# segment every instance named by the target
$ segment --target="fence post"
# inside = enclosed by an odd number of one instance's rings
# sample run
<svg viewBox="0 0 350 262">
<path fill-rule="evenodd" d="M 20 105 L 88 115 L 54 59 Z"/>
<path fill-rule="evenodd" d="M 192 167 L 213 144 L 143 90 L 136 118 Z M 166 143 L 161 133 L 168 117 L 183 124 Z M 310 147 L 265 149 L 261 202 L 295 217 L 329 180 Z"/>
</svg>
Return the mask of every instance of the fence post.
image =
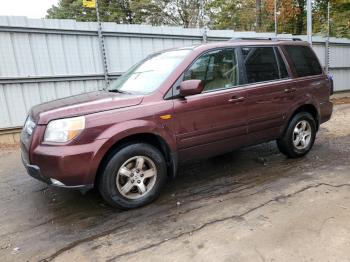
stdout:
<svg viewBox="0 0 350 262">
<path fill-rule="evenodd" d="M 327 13 L 327 36 L 325 44 L 325 70 L 328 75 L 329 73 L 329 72 L 330 50 L 329 40 L 330 34 L 330 2 L 328 2 Z"/>
<path fill-rule="evenodd" d="M 100 20 L 99 11 L 99 5 L 98 0 L 96 0 L 96 11 L 98 27 L 98 34 L 100 50 L 104 72 L 105 85 L 104 89 L 107 89 L 109 85 L 108 68 L 106 52 L 105 47 L 104 40 L 102 32 L 102 24 Z"/>
<path fill-rule="evenodd" d="M 208 28 L 205 24 L 202 37 L 202 42 L 205 43 L 207 42 L 207 32 Z"/>
<path fill-rule="evenodd" d="M 307 0 L 307 31 L 308 41 L 312 47 L 312 27 L 313 29 L 312 20 L 312 0 Z"/>
<path fill-rule="evenodd" d="M 325 70 L 327 74 L 329 74 L 329 70 L 330 58 L 330 50 L 329 39 L 328 37 L 325 43 Z"/>
</svg>

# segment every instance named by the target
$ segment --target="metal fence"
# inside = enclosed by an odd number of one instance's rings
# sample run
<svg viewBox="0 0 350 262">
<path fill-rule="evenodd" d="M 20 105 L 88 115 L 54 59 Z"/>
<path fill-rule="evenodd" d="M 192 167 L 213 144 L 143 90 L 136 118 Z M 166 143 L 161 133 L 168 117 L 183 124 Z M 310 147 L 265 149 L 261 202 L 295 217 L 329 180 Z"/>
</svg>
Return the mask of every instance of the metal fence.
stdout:
<svg viewBox="0 0 350 262">
<path fill-rule="evenodd" d="M 29 109 L 36 104 L 80 93 L 101 89 L 104 85 L 104 69 L 99 46 L 97 23 L 89 22 L 78 22 L 71 20 L 29 19 L 22 17 L 12 17 L 0 16 L 0 129 L 14 128 L 22 125 Z M 113 23 L 103 23 L 103 37 L 105 42 L 108 77 L 112 79 L 117 77 L 132 65 L 152 52 L 168 48 L 193 45 L 201 43 L 205 37 L 209 41 L 224 41 L 233 37 L 275 37 L 270 33 L 236 32 L 229 30 L 217 30 L 189 29 L 174 27 L 155 27 L 144 25 L 120 25 Z M 334 75 L 336 91 L 348 90 L 350 86 L 350 40 L 331 38 L 329 51 L 330 55 L 329 64 L 330 72 Z M 314 37 L 314 48 L 322 63 L 325 64 L 326 56 L 325 39 L 320 37 Z M 278 35 L 282 37 L 291 37 L 291 35 Z M 306 35 L 300 37 L 306 40 Z"/>
</svg>

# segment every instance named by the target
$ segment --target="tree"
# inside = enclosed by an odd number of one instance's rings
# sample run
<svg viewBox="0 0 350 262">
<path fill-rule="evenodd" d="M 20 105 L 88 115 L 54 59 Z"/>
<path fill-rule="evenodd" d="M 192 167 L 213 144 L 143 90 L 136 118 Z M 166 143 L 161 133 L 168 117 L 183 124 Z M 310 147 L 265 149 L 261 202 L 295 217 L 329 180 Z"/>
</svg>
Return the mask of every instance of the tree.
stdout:
<svg viewBox="0 0 350 262">
<path fill-rule="evenodd" d="M 278 0 L 277 11 L 278 11 L 277 22 L 278 27 L 277 30 L 278 33 L 289 33 L 294 32 L 295 25 L 295 21 L 298 14 L 297 8 L 296 10 L 294 0 Z M 274 31 L 274 11 L 275 7 L 274 0 L 266 0 L 265 4 L 263 8 L 263 12 L 265 15 L 264 20 L 265 28 L 264 26 L 265 31 Z"/>
<path fill-rule="evenodd" d="M 330 18 L 331 18 L 330 33 L 331 36 L 341 37 L 345 37 L 350 38 L 350 1 L 344 1 L 334 0 L 330 2 L 331 9 Z M 315 0 L 314 5 L 314 30 L 324 35 L 328 31 L 327 24 L 327 14 L 328 4 L 329 0 Z"/>
<path fill-rule="evenodd" d="M 295 34 L 301 35 L 304 31 L 304 26 L 306 14 L 306 0 L 296 0 L 296 8 L 297 12 L 296 21 L 296 25 Z"/>
<path fill-rule="evenodd" d="M 255 0 L 216 0 L 208 3 L 207 8 L 207 12 L 210 19 L 210 27 L 214 29 L 232 29 L 236 31 L 250 31 L 255 30 L 255 26 L 256 18 L 255 14 L 256 8 L 256 4 Z"/>
<path fill-rule="evenodd" d="M 145 14 L 141 11 L 143 6 L 147 6 L 147 10 L 155 13 L 160 11 L 153 4 L 152 6 L 151 0 L 137 0 L 133 1 L 123 0 L 99 0 L 99 7 L 101 20 L 106 22 L 127 23 L 127 24 L 134 23 L 142 23 L 146 18 Z M 82 0 L 60 0 L 56 6 L 52 6 L 47 12 L 47 18 L 60 19 L 74 19 L 78 21 L 96 21 L 96 14 L 95 9 L 87 8 L 83 7 Z"/>
<path fill-rule="evenodd" d="M 100 16 L 102 21 L 130 24 L 172 25 L 186 27 L 203 27 L 199 0 L 99 0 L 100 12 Z M 274 31 L 274 0 L 204 0 L 206 16 L 209 21 L 208 26 L 213 29 L 232 29 L 238 31 Z M 339 37 L 350 37 L 350 0 L 313 0 L 313 26 L 314 32 L 324 34 L 327 29 L 327 9 L 328 1 L 331 1 L 331 35 Z M 306 0 L 278 0 L 278 32 L 283 33 L 302 34 L 306 33 Z M 56 6 L 52 6 L 47 12 L 47 18 L 70 19 L 74 19 L 78 21 L 96 21 L 96 14 L 94 9 L 84 8 L 82 5 L 82 0 L 60 0 Z"/>
<path fill-rule="evenodd" d="M 174 0 L 176 1 L 167 0 L 163 1 L 159 0 L 99 0 L 100 17 L 102 21 L 121 23 L 125 24 L 144 23 L 155 25 L 169 24 L 170 25 L 177 25 L 185 27 L 195 27 L 199 25 L 200 3 L 196 0 Z M 94 9 L 86 8 L 82 7 L 82 0 L 60 0 L 57 6 L 52 6 L 47 12 L 47 18 L 68 19 L 74 19 L 78 21 L 96 21 L 96 14 Z"/>
<path fill-rule="evenodd" d="M 256 25 L 257 31 L 261 30 L 262 24 L 262 0 L 256 0 Z"/>
<path fill-rule="evenodd" d="M 148 12 L 147 17 L 149 21 L 154 22 L 151 24 L 160 24 L 175 25 L 182 26 L 186 28 L 191 27 L 197 27 L 200 22 L 200 2 L 196 0 L 177 0 L 173 1 L 169 0 L 154 0 L 150 2 L 154 6 L 158 7 L 158 12 Z M 143 8 L 145 11 L 146 9 L 144 6 Z"/>
<path fill-rule="evenodd" d="M 332 7 L 331 17 L 332 21 L 331 26 L 331 35 L 338 37 L 345 37 L 350 38 L 350 2 L 349 0 L 345 0 L 341 1 L 337 0 L 339 1 L 332 1 L 331 5 Z"/>
</svg>

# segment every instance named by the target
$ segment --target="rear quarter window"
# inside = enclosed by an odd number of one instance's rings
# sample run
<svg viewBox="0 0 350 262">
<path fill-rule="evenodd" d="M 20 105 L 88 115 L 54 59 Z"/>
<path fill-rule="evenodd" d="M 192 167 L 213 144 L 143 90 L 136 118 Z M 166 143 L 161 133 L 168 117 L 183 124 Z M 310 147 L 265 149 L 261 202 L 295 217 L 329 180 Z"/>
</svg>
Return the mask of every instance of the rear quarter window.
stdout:
<svg viewBox="0 0 350 262">
<path fill-rule="evenodd" d="M 307 46 L 285 46 L 285 48 L 288 54 L 291 59 L 293 65 L 298 76 L 299 77 L 318 75 L 322 74 L 322 69 L 317 58 L 312 50 Z"/>
</svg>

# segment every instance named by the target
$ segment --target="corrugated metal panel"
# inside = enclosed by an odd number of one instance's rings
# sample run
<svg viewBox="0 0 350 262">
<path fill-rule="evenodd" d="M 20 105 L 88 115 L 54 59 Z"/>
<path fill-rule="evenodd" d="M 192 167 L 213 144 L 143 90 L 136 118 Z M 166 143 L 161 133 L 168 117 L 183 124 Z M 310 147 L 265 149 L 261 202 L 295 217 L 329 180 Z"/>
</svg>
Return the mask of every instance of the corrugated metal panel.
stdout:
<svg viewBox="0 0 350 262">
<path fill-rule="evenodd" d="M 4 96 L 5 102 L 7 109 L 4 113 L 5 113 L 5 117 L 6 121 L 0 124 L 0 128 L 5 128 L 15 126 L 19 126 L 23 124 L 27 111 L 27 106 L 25 102 L 22 89 L 19 84 L 8 84 L 0 86 L 0 91 Z"/>
<path fill-rule="evenodd" d="M 7 101 L 7 97 L 5 93 L 5 91 L 3 85 L 0 85 L 0 128 L 10 127 L 13 125 L 11 120 L 10 117 L 9 110 L 9 106 Z"/>
<path fill-rule="evenodd" d="M 346 67 L 350 68 L 350 45 L 344 46 L 346 45 L 338 45 L 336 46 L 332 46 L 332 48 L 330 50 L 330 66 L 333 67 L 342 67 L 342 68 Z"/>
<path fill-rule="evenodd" d="M 28 111 L 33 105 L 55 99 L 100 89 L 104 86 L 103 68 L 97 32 L 97 23 L 84 23 L 71 20 L 43 19 L 28 19 L 24 17 L 12 17 L 0 16 L 0 129 L 18 126 L 22 125 Z M 153 52 L 168 48 L 193 45 L 202 43 L 204 29 L 188 29 L 167 26 L 155 27 L 144 25 L 120 25 L 113 23 L 103 23 L 103 32 L 105 39 L 108 68 L 110 75 L 116 76 L 125 71 L 131 66 Z M 335 87 L 337 91 L 349 89 L 350 75 L 350 40 L 331 38 L 330 61 L 331 72 L 334 76 L 335 82 Z M 274 37 L 274 33 L 235 32 L 228 30 L 208 30 L 207 35 L 207 41 L 214 41 L 227 40 L 233 37 L 239 38 L 246 37 Z M 325 63 L 325 38 L 315 37 L 314 49 L 323 64 Z M 278 35 L 282 37 L 293 37 L 290 35 Z M 307 36 L 299 36 L 305 40 Z"/>
<path fill-rule="evenodd" d="M 36 83 L 14 84 L 0 84 L 0 129 L 12 127 L 22 126 L 28 111 L 33 106 L 37 104 L 85 92 L 95 91 L 102 88 L 104 84 L 104 80 L 91 80 L 89 81 L 72 81 L 58 82 Z"/>
<path fill-rule="evenodd" d="M 325 66 L 325 46 L 321 44 L 315 44 L 314 43 L 313 48 L 319 59 L 322 65 Z"/>
<path fill-rule="evenodd" d="M 333 77 L 334 81 L 334 86 L 337 87 L 336 91 L 345 91 L 349 90 L 350 82 L 350 68 L 346 68 L 348 69 L 330 69 L 330 73 Z"/>
</svg>

